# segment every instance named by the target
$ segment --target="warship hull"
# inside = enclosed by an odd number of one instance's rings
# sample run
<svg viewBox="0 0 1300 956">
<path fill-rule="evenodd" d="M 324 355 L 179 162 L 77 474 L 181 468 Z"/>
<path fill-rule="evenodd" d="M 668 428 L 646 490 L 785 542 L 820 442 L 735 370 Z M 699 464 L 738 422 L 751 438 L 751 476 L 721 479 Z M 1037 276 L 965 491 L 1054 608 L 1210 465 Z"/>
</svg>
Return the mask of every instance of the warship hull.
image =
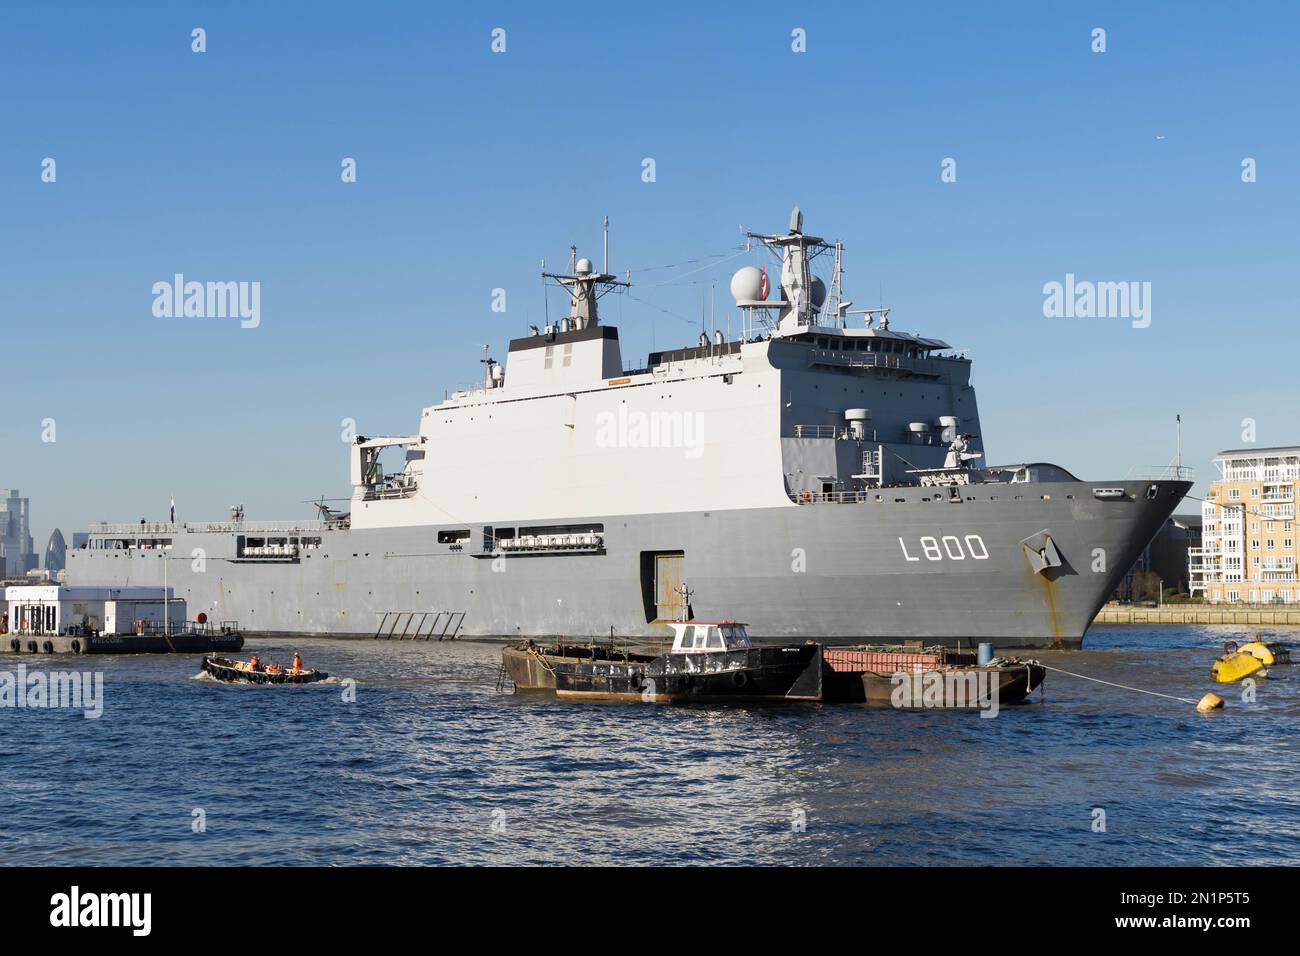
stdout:
<svg viewBox="0 0 1300 956">
<path fill-rule="evenodd" d="M 131 547 L 124 531 L 103 532 L 68 556 L 68 583 L 104 585 L 163 585 L 165 564 L 168 584 L 191 612 L 239 622 L 247 634 L 409 638 L 665 637 L 679 610 L 698 618 L 744 617 L 754 640 L 779 642 L 797 638 L 849 644 L 917 639 L 946 645 L 990 640 L 1002 647 L 1078 647 L 1099 608 L 1191 486 L 1185 481 L 1104 482 L 1111 498 L 1102 500 L 1095 482 L 995 483 L 949 488 L 883 488 L 858 498 L 775 507 L 649 515 L 591 515 L 584 523 L 604 527 L 598 549 L 507 554 L 498 550 L 492 529 L 513 523 L 507 514 L 494 525 L 314 530 L 313 545 L 291 558 L 251 559 L 239 555 L 240 526 L 217 530 L 181 524 L 162 526 L 170 547 Z M 1049 535 L 1060 562 L 1044 568 L 1029 551 Z M 689 608 L 672 608 L 670 594 L 684 582 L 689 588 Z"/>
</svg>

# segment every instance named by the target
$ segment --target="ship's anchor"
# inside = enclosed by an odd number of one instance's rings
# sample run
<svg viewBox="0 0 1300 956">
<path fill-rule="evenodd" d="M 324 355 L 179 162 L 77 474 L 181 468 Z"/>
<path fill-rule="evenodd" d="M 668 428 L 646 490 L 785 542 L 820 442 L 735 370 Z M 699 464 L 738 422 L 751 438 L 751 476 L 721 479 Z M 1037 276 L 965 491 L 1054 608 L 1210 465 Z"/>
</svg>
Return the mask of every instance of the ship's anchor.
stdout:
<svg viewBox="0 0 1300 956">
<path fill-rule="evenodd" d="M 1044 530 L 1021 541 L 1031 568 L 1035 573 L 1047 575 L 1050 569 L 1059 567 L 1064 563 L 1049 530 Z"/>
</svg>

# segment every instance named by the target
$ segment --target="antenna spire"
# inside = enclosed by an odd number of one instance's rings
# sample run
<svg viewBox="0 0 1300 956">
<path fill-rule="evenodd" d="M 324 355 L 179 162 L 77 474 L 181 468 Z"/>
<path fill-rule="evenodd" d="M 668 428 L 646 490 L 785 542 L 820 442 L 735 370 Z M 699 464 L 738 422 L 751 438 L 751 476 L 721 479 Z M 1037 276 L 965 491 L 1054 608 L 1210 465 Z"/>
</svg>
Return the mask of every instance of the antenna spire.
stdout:
<svg viewBox="0 0 1300 956">
<path fill-rule="evenodd" d="M 542 279 L 553 279 L 567 291 L 571 298 L 571 306 L 568 322 L 571 329 L 580 329 L 599 324 L 597 300 L 613 288 L 630 286 L 630 282 L 619 280 L 608 272 L 608 216 L 604 220 L 604 240 L 605 260 L 604 271 L 596 272 L 590 259 L 578 257 L 576 244 L 570 247 L 570 265 L 568 274 L 555 274 L 546 272 L 543 260 Z"/>
</svg>

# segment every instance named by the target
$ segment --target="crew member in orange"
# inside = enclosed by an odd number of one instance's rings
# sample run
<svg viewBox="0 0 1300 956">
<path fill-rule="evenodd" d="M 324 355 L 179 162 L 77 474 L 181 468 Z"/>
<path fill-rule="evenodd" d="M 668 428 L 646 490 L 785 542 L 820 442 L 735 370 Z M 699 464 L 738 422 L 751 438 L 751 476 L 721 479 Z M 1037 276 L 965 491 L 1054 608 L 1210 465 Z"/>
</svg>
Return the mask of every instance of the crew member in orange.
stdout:
<svg viewBox="0 0 1300 956">
<path fill-rule="evenodd" d="M 250 670 L 256 671 L 261 669 L 261 662 L 257 655 L 253 654 L 249 662 Z"/>
<path fill-rule="evenodd" d="M 303 670 L 302 661 L 299 654 L 296 650 L 293 655 L 291 673 L 295 675 L 301 674 Z"/>
</svg>

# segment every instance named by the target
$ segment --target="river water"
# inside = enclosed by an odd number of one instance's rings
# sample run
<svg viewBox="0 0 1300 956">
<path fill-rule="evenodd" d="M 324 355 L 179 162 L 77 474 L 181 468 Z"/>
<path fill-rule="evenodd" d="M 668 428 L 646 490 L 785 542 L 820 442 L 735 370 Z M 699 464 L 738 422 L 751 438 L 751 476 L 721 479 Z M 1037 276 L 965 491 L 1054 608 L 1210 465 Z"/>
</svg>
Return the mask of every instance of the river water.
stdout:
<svg viewBox="0 0 1300 956">
<path fill-rule="evenodd" d="M 244 650 L 286 660 L 295 649 L 343 682 L 300 687 L 229 686 L 198 678 L 199 657 L 0 657 L 0 673 L 74 668 L 103 674 L 103 713 L 97 720 L 70 709 L 0 709 L 0 858 L 3 864 L 962 864 L 1172 865 L 1300 863 L 1300 763 L 1295 732 L 1300 711 L 1300 667 L 1276 667 L 1248 703 L 1240 686 L 1213 686 L 1208 670 L 1224 639 L 1248 637 L 1232 627 L 1098 626 L 1082 652 L 1033 652 L 1045 664 L 1192 700 L 1213 689 L 1228 701 L 1225 711 L 1201 716 L 1193 706 L 1049 672 L 1044 701 L 1002 710 L 994 720 L 969 712 L 897 712 L 852 705 L 787 704 L 719 707 L 576 703 L 498 692 L 499 646 L 486 643 L 402 643 L 321 639 L 251 640 Z M 1276 629 L 1274 638 L 1300 642 L 1300 632 Z"/>
</svg>

